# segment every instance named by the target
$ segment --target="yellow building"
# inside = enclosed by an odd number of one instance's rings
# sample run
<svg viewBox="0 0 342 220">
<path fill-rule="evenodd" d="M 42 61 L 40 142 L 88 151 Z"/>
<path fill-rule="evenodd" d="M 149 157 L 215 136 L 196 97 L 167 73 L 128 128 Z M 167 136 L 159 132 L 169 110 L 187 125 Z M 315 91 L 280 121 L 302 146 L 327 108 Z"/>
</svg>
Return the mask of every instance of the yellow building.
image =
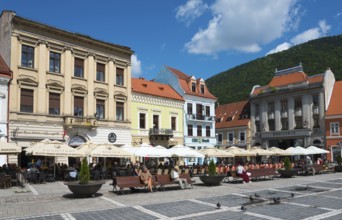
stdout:
<svg viewBox="0 0 342 220">
<path fill-rule="evenodd" d="M 33 143 L 45 139 L 64 140 L 71 146 L 75 147 L 87 141 L 91 141 L 95 143 L 107 143 L 124 144 L 131 143 L 131 136 L 130 129 L 131 125 L 130 112 L 131 86 L 131 56 L 133 52 L 129 47 L 122 46 L 97 40 L 87 36 L 69 32 L 20 17 L 10 11 L 3 11 L 0 18 L 0 53 L 13 72 L 13 79 L 10 86 L 9 129 L 9 136 L 10 142 L 17 142 L 19 146 L 28 147 Z M 59 158 L 61 162 L 68 162 L 65 158 Z"/>
<path fill-rule="evenodd" d="M 142 78 L 132 78 L 132 101 L 131 105 L 132 131 L 132 146 L 144 143 L 150 143 L 154 145 L 160 145 L 167 147 L 178 144 L 183 144 L 183 109 L 184 101 L 182 97 L 171 87 L 169 85 L 146 80 Z"/>
</svg>

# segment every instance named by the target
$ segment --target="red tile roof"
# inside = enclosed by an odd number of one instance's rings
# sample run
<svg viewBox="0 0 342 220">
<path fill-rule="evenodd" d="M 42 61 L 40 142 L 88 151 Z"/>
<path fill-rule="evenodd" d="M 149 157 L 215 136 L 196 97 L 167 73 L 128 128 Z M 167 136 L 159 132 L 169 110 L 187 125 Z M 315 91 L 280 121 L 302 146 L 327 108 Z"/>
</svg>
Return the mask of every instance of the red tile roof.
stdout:
<svg viewBox="0 0 342 220">
<path fill-rule="evenodd" d="M 318 83 L 323 82 L 324 79 L 323 74 L 316 75 L 312 76 L 308 76 L 303 72 L 299 71 L 301 72 L 294 72 L 285 74 L 277 75 L 274 76 L 267 86 L 258 87 L 257 86 L 253 92 L 254 96 L 255 95 L 259 94 L 261 91 L 270 87 L 279 87 L 288 85 L 292 84 L 296 84 L 306 82 L 310 84 L 313 83 Z"/>
<path fill-rule="evenodd" d="M 327 116 L 337 115 L 341 115 L 342 113 L 342 81 L 336 81 L 334 85 L 334 86 L 331 98 L 328 109 L 326 113 Z"/>
<path fill-rule="evenodd" d="M 1 55 L 0 56 L 0 75 L 3 76 L 10 78 L 11 78 L 12 72 L 7 65 L 3 59 Z"/>
<path fill-rule="evenodd" d="M 146 80 L 142 78 L 132 78 L 131 84 L 132 86 L 132 92 L 140 93 L 155 96 L 183 101 L 185 100 L 172 88 L 172 87 L 167 84 L 164 84 L 152 81 Z"/>
<path fill-rule="evenodd" d="M 204 85 L 204 94 L 200 93 L 200 88 L 201 87 L 197 86 L 196 92 L 192 92 L 190 85 L 191 80 L 191 76 L 188 75 L 174 68 L 166 66 L 167 69 L 176 75 L 179 80 L 180 85 L 186 94 L 211 99 L 217 100 L 217 98 L 212 94 L 210 92 L 205 84 Z M 195 82 L 199 85 L 199 80 L 198 78 Z"/>
<path fill-rule="evenodd" d="M 225 128 L 239 127 L 244 126 L 248 126 L 249 120 L 250 122 L 249 115 L 249 102 L 247 101 L 243 101 L 239 102 L 231 103 L 223 105 L 222 105 L 218 107 L 215 109 L 216 121 L 215 125 L 216 129 Z M 247 118 L 239 117 L 243 115 L 247 115 L 249 117 Z M 220 122 L 217 121 L 220 119 Z"/>
</svg>

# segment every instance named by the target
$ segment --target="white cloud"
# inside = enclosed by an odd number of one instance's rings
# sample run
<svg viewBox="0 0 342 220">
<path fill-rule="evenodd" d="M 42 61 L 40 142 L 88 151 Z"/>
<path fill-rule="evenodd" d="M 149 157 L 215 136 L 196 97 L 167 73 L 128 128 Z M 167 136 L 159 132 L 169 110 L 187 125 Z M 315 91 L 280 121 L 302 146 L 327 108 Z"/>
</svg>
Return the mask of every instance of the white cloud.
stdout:
<svg viewBox="0 0 342 220">
<path fill-rule="evenodd" d="M 236 50 L 246 52 L 256 52 L 261 50 L 261 45 L 269 42 L 282 36 L 283 33 L 295 25 L 293 22 L 298 22 L 298 11 L 298 7 L 294 7 L 297 0 L 268 1 L 270 0 L 216 0 L 216 2 L 210 7 L 214 17 L 210 20 L 206 29 L 200 29 L 185 46 L 188 53 L 213 55 L 221 51 Z"/>
<path fill-rule="evenodd" d="M 135 55 L 132 55 L 131 59 L 132 65 L 132 76 L 134 77 L 138 77 L 142 72 L 141 66 L 141 62 L 138 58 L 137 55 L 133 54 Z"/>
<path fill-rule="evenodd" d="M 208 9 L 208 5 L 203 3 L 202 0 L 188 0 L 187 3 L 176 8 L 176 19 L 178 19 L 180 21 L 185 22 L 186 26 L 189 26 L 195 19 L 199 17 Z"/>
<path fill-rule="evenodd" d="M 293 45 L 289 44 L 291 43 L 285 42 L 279 45 L 275 48 L 269 51 L 266 55 L 267 55 L 283 51 L 288 49 Z"/>
<path fill-rule="evenodd" d="M 283 43 L 279 45 L 274 49 L 270 50 L 266 55 L 267 55 L 278 52 L 288 49 L 293 46 L 299 44 L 307 42 L 321 37 L 326 36 L 331 27 L 331 26 L 327 24 L 325 20 L 322 20 L 318 22 L 318 27 L 312 28 L 305 31 L 297 35 L 290 40 L 290 43 L 286 42 Z"/>
</svg>

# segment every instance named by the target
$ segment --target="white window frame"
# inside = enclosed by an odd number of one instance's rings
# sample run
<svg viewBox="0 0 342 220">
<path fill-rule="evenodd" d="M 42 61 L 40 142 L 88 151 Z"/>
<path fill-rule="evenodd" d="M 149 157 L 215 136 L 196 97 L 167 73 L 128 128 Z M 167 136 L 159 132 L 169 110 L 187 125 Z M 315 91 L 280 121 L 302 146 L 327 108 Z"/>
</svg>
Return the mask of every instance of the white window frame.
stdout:
<svg viewBox="0 0 342 220">
<path fill-rule="evenodd" d="M 330 125 L 330 134 L 331 136 L 336 135 L 340 136 L 338 135 L 340 135 L 339 122 L 331 122 Z"/>
<path fill-rule="evenodd" d="M 222 143 L 223 141 L 223 133 L 217 133 L 217 141 L 218 143 Z M 219 137 L 221 134 L 221 141 L 219 141 Z"/>
<path fill-rule="evenodd" d="M 242 143 L 246 143 L 246 131 L 244 130 L 240 130 L 239 133 L 239 142 Z M 241 140 L 241 133 L 244 133 L 244 140 Z"/>
<path fill-rule="evenodd" d="M 227 131 L 227 142 L 230 143 L 234 143 L 234 132 L 233 131 L 229 131 L 228 133 Z M 232 142 L 229 138 L 229 135 L 232 134 L 233 140 L 232 138 Z"/>
</svg>

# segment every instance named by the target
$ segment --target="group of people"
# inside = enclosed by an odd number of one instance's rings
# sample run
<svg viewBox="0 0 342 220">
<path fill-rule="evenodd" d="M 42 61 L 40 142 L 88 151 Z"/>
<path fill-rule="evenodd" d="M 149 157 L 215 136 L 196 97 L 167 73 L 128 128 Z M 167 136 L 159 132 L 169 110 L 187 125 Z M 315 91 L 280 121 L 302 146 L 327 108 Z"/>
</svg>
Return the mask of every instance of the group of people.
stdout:
<svg viewBox="0 0 342 220">
<path fill-rule="evenodd" d="M 150 191 L 151 192 L 153 192 L 153 183 L 152 176 L 150 172 L 147 168 L 146 166 L 142 166 L 142 168 L 138 175 L 139 175 L 141 180 Z M 172 181 L 179 184 L 181 188 L 181 189 L 185 189 L 189 188 L 189 186 L 187 180 L 183 178 L 180 178 L 179 174 L 179 170 L 180 170 L 178 166 L 174 166 L 170 173 Z"/>
</svg>

